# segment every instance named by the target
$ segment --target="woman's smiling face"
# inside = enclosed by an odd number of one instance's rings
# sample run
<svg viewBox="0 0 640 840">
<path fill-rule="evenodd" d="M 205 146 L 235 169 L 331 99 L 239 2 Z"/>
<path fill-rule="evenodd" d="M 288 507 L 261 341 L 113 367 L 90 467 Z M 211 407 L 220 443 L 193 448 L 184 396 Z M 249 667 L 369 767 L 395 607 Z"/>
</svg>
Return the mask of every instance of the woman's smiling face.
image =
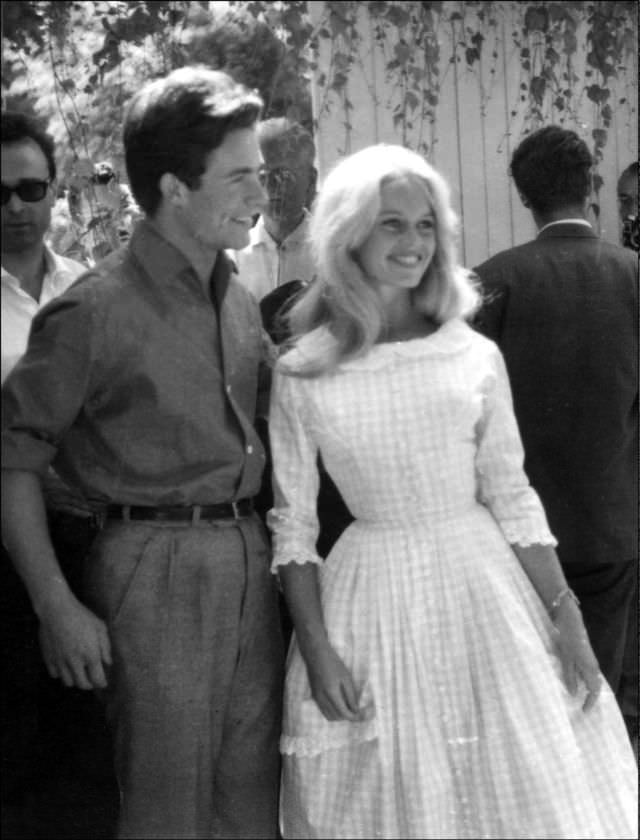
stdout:
<svg viewBox="0 0 640 840">
<path fill-rule="evenodd" d="M 436 221 L 427 186 L 421 181 L 411 176 L 403 176 L 384 182 L 381 188 L 381 207 L 372 231 L 357 251 L 356 259 L 370 283 L 381 291 L 385 290 L 387 294 L 394 288 L 405 291 L 416 287 L 427 269 L 436 250 Z"/>
</svg>

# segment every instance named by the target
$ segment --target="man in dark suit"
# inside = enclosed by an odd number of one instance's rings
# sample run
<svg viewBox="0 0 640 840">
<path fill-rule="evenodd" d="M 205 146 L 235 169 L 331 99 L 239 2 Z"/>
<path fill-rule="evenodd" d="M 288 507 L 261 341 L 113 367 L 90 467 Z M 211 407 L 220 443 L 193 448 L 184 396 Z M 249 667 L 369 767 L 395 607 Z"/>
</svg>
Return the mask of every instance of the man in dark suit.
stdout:
<svg viewBox="0 0 640 840">
<path fill-rule="evenodd" d="M 599 239 L 586 218 L 586 203 L 590 188 L 592 157 L 586 145 L 574 132 L 551 125 L 532 133 L 518 146 L 512 158 L 511 173 L 524 205 L 530 209 L 539 232 L 535 240 L 499 253 L 475 269 L 482 282 L 486 302 L 478 316 L 476 328 L 497 342 L 505 357 L 513 392 L 514 405 L 526 452 L 525 467 L 531 482 L 542 498 L 553 531 L 559 542 L 558 552 L 569 582 L 581 602 L 585 622 L 602 670 L 618 698 L 623 678 L 623 659 L 637 576 L 637 536 L 638 488 L 637 260 L 631 251 Z"/>
</svg>

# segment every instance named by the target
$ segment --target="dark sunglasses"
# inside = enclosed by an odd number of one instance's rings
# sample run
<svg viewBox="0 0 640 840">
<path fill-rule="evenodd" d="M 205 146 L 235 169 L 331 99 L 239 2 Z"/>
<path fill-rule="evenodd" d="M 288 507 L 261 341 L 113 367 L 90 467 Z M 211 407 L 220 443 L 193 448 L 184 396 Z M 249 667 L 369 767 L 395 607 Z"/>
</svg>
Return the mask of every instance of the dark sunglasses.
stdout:
<svg viewBox="0 0 640 840">
<path fill-rule="evenodd" d="M 41 201 L 45 196 L 50 184 L 50 180 L 23 179 L 17 185 L 12 187 L 2 183 L 1 204 L 3 206 L 9 202 L 13 193 L 17 194 L 21 201 L 29 203 L 33 203 Z"/>
</svg>

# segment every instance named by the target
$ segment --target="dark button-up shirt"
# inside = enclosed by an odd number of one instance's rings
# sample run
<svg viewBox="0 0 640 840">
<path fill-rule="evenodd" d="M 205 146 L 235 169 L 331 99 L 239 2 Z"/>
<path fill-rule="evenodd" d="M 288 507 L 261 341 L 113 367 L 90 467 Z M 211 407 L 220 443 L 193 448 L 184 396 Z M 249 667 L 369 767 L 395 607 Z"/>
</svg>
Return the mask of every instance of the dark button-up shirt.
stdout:
<svg viewBox="0 0 640 840">
<path fill-rule="evenodd" d="M 252 496 L 258 491 L 264 464 L 264 451 L 254 428 L 260 365 L 265 351 L 259 311 L 255 302 L 232 274 L 231 264 L 220 252 L 211 279 L 212 297 L 207 296 L 196 274 L 184 256 L 163 238 L 150 221 L 140 223 L 128 246 L 113 254 L 76 282 L 68 291 L 41 310 L 34 321 L 27 351 L 3 386 L 2 468 L 28 470 L 44 475 L 50 462 L 65 480 L 80 487 L 92 502 L 146 505 L 214 504 Z"/>
</svg>

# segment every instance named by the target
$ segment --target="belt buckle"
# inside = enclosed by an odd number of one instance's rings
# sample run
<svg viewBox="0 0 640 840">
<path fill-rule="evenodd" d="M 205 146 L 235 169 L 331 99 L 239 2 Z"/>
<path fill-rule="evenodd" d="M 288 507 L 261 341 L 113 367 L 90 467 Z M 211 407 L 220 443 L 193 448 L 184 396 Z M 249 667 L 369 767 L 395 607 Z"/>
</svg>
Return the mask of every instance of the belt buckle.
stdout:
<svg viewBox="0 0 640 840">
<path fill-rule="evenodd" d="M 240 518 L 240 514 L 238 506 L 238 504 L 236 501 L 232 501 L 231 506 L 233 511 L 234 519 L 237 520 Z"/>
<path fill-rule="evenodd" d="M 93 511 L 90 515 L 89 519 L 90 527 L 97 531 L 103 530 L 106 524 L 107 520 L 107 513 L 106 508 L 101 510 Z"/>
</svg>

